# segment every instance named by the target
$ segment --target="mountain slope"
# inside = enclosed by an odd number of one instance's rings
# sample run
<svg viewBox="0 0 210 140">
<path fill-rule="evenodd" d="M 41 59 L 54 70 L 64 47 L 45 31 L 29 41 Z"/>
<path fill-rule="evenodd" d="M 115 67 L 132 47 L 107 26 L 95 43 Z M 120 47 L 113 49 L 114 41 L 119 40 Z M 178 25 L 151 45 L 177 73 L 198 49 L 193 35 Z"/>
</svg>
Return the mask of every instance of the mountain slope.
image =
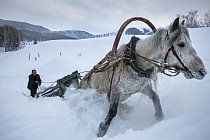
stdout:
<svg viewBox="0 0 210 140">
<path fill-rule="evenodd" d="M 75 30 L 67 30 L 65 31 L 54 31 L 54 33 L 67 36 L 72 38 L 81 39 L 88 38 L 92 38 L 95 36 L 85 31 Z"/>
<path fill-rule="evenodd" d="M 128 35 L 150 35 L 154 32 L 151 32 L 149 29 L 141 27 L 142 28 L 129 27 L 131 28 L 126 29 L 125 34 Z"/>
<path fill-rule="evenodd" d="M 36 40 L 41 41 L 53 40 L 62 39 L 76 39 L 73 37 L 71 37 L 64 35 L 56 33 L 55 33 L 44 27 L 27 23 L 23 22 L 14 21 L 4 20 L 0 19 L 0 26 L 8 25 L 14 27 L 18 30 L 19 30 L 21 34 L 21 38 L 25 41 L 32 41 Z"/>
<path fill-rule="evenodd" d="M 0 19 L 0 26 L 8 25 L 14 27 L 18 30 L 26 30 L 31 31 L 44 33 L 46 32 L 50 32 L 50 30 L 44 27 L 37 25 L 35 25 L 24 22 L 13 21 Z"/>
<path fill-rule="evenodd" d="M 22 38 L 27 41 L 32 41 L 36 40 L 41 41 L 53 40 L 66 39 L 76 39 L 74 38 L 63 35 L 52 32 L 47 32 L 43 33 L 32 31 L 24 30 L 20 30 Z"/>
</svg>

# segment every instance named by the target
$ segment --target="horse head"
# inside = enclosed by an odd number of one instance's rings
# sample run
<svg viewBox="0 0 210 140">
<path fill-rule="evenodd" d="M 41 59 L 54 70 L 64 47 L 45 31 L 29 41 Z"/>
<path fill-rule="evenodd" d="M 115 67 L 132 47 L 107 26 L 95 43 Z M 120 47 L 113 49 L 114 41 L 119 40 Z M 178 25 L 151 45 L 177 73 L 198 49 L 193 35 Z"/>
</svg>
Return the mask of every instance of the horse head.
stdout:
<svg viewBox="0 0 210 140">
<path fill-rule="evenodd" d="M 192 45 L 188 29 L 184 26 L 184 22 L 183 20 L 180 24 L 179 22 L 179 18 L 176 18 L 172 24 L 169 27 L 167 31 L 167 33 L 164 44 L 167 49 L 168 47 L 168 51 L 165 57 L 165 59 L 164 61 L 180 70 L 184 75 L 187 79 L 195 78 L 196 79 L 202 79 L 204 78 L 206 74 L 206 70 L 204 65 L 202 61 L 196 52 Z"/>
</svg>

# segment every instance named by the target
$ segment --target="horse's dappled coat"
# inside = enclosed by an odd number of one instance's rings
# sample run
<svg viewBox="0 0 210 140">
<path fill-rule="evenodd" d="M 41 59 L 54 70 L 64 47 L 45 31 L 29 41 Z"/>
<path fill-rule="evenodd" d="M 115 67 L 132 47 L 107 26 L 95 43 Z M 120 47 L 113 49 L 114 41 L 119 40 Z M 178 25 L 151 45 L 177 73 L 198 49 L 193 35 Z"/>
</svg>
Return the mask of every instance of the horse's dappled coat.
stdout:
<svg viewBox="0 0 210 140">
<path fill-rule="evenodd" d="M 206 72 L 205 67 L 201 59 L 197 55 L 196 51 L 192 46 L 188 30 L 181 24 L 179 24 L 179 17 L 166 29 L 159 29 L 156 33 L 145 39 L 138 41 L 136 45 L 136 53 L 143 56 L 160 62 L 165 61 L 172 66 L 179 68 L 186 78 L 204 79 Z M 139 92 L 144 94 L 148 96 L 152 99 L 155 109 L 155 116 L 157 120 L 162 120 L 164 115 L 163 114 L 159 98 L 158 96 L 152 88 L 151 84 L 152 78 L 139 76 L 139 74 L 129 65 L 123 61 L 119 61 L 107 69 L 100 72 L 95 72 L 91 73 L 89 77 L 84 80 L 82 80 L 80 84 L 81 88 L 94 88 L 103 93 L 108 93 L 110 96 L 110 107 L 107 115 L 104 121 L 100 123 L 99 128 L 98 136 L 101 137 L 105 135 L 112 120 L 115 116 L 117 112 L 118 105 L 122 100 L 123 95 L 130 95 Z M 151 63 L 140 57 L 136 54 L 136 62 L 141 69 L 145 70 L 149 69 L 154 68 L 153 75 L 155 75 L 159 72 L 155 66 Z M 126 50 L 126 45 L 122 45 L 117 52 L 117 56 L 123 56 Z"/>
</svg>

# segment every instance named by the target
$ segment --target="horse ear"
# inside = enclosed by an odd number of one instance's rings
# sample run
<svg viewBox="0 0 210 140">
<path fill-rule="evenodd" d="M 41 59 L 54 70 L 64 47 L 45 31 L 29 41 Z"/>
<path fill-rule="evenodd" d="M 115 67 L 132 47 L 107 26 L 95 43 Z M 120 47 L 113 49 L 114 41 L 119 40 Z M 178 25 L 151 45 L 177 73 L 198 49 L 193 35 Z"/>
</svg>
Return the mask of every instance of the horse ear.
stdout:
<svg viewBox="0 0 210 140">
<path fill-rule="evenodd" d="M 178 30 L 179 24 L 179 17 L 177 17 L 174 21 L 172 25 L 170 30 L 172 31 L 170 32 L 174 32 L 177 28 Z"/>
<path fill-rule="evenodd" d="M 185 25 L 185 20 L 182 20 L 181 25 L 185 26 L 183 25 Z"/>
</svg>

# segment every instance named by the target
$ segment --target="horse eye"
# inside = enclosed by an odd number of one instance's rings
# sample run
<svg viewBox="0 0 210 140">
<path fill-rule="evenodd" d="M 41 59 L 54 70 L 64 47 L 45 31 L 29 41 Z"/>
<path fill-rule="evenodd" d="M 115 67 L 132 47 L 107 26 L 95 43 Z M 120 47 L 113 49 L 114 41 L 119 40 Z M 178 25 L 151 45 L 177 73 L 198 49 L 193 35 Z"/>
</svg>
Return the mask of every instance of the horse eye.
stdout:
<svg viewBox="0 0 210 140">
<path fill-rule="evenodd" d="M 185 47 L 185 44 L 182 42 L 176 45 L 180 46 L 178 47 Z"/>
</svg>

